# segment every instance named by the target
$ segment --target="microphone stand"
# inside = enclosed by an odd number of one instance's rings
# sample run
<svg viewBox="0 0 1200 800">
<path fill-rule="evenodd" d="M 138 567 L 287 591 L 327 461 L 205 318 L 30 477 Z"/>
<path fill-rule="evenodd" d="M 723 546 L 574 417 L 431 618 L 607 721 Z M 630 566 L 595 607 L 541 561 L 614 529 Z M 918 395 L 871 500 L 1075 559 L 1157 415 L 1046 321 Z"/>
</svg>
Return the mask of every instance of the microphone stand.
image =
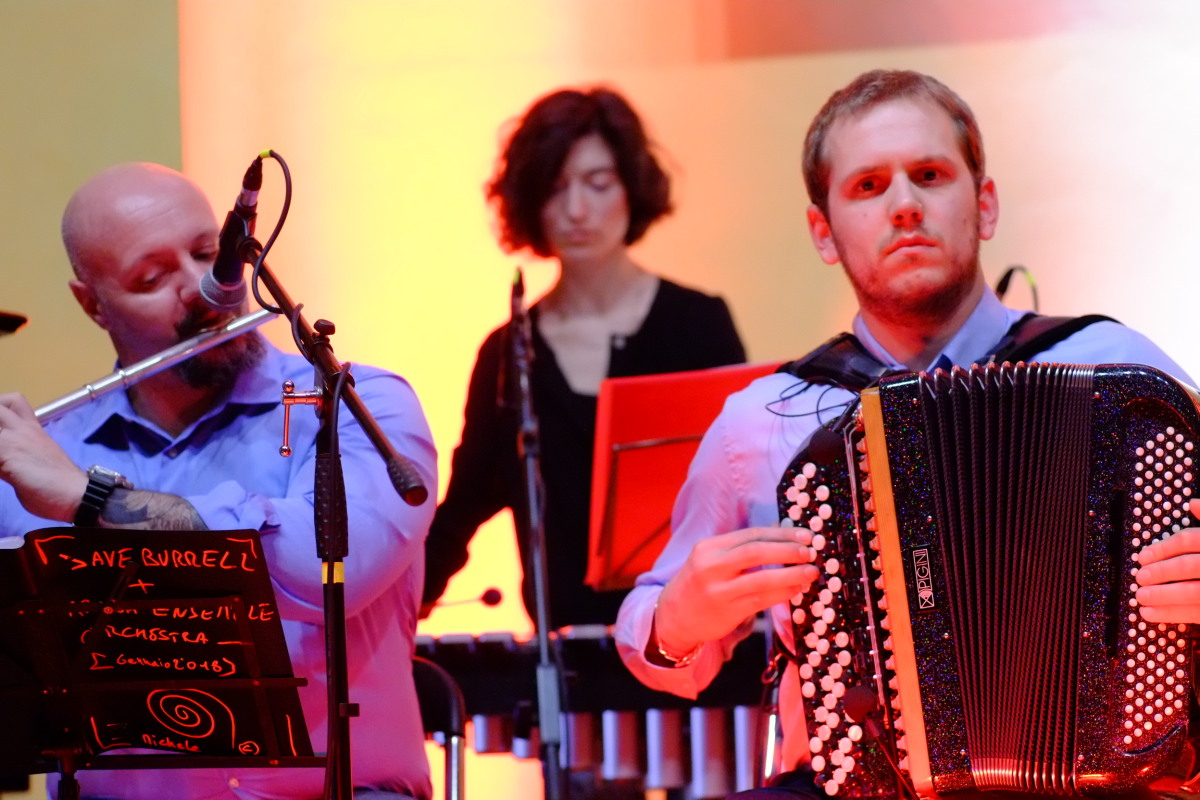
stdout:
<svg viewBox="0 0 1200 800">
<path fill-rule="evenodd" d="M 281 454 L 290 455 L 286 434 L 289 406 L 295 403 L 316 404 L 320 421 L 314 482 L 314 517 L 317 553 L 322 563 L 327 683 L 327 763 L 324 800 L 352 800 L 349 718 L 359 715 L 357 705 L 349 701 L 347 666 L 343 559 L 348 553 L 348 523 L 345 492 L 337 434 L 338 399 L 345 403 L 387 465 L 388 476 L 399 494 L 410 505 L 421 505 L 429 494 L 411 462 L 397 452 L 352 386 L 352 378 L 336 360 L 329 338 L 334 332 L 334 325 L 322 319 L 312 327 L 264 261 L 257 264 L 255 276 L 267 288 L 282 314 L 292 321 L 293 331 L 304 355 L 316 368 L 319 388 L 311 393 L 293 393 L 290 385 L 284 385 L 285 437 Z M 263 246 L 248 235 L 237 247 L 245 262 L 259 262 Z"/>
<path fill-rule="evenodd" d="M 517 446 L 523 469 L 522 475 L 528 507 L 528 530 L 521 532 L 529 547 L 533 572 L 537 639 L 539 659 L 536 671 L 536 680 L 540 742 L 539 755 L 543 766 L 544 796 L 549 800 L 558 800 L 563 796 L 564 786 L 560 755 L 562 739 L 561 722 L 561 677 L 557 659 L 553 658 L 550 651 L 547 570 L 543 521 L 544 495 L 540 466 L 540 436 L 537 418 L 532 403 L 530 373 L 533 356 L 530 320 L 524 302 L 523 272 L 518 268 L 515 272 L 512 291 L 509 343 L 515 380 L 519 419 Z"/>
</svg>

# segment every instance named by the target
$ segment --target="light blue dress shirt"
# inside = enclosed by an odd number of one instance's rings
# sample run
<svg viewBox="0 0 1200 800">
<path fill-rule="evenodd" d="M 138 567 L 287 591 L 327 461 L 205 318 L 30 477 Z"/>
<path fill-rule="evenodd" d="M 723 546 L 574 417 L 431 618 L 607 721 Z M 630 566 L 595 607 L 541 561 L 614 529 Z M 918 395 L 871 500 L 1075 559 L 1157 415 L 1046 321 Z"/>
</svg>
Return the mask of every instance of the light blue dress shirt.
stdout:
<svg viewBox="0 0 1200 800">
<path fill-rule="evenodd" d="M 724 408 L 703 439 L 673 509 L 672 536 L 652 570 L 642 575 L 622 605 L 614 634 L 624 662 L 647 686 L 692 698 L 711 681 L 736 644 L 749 631 L 749 623 L 723 640 L 706 644 L 690 666 L 671 670 L 648 663 L 644 655 L 656 601 L 663 586 L 677 573 L 698 540 L 742 528 L 778 525 L 777 487 L 787 466 L 821 424 L 836 418 L 857 395 L 837 388 L 807 385 L 790 375 L 777 373 L 759 379 L 727 399 Z M 1081 364 L 1136 363 L 1154 366 L 1191 385 L 1182 369 L 1144 336 L 1117 323 L 1099 321 L 1038 355 L 1038 361 Z M 930 366 L 945 356 L 952 364 L 966 366 L 992 350 L 1023 312 L 1007 308 L 987 289 L 972 314 Z M 781 689 L 781 707 L 785 728 L 801 713 L 794 669 L 789 669 Z M 860 317 L 854 320 L 853 331 L 875 358 L 892 367 L 903 368 L 871 335 Z M 784 739 L 784 761 L 788 766 L 808 761 L 807 738 L 793 735 Z M 776 629 L 787 647 L 793 647 L 787 606 L 775 606 L 771 611 Z"/>
</svg>

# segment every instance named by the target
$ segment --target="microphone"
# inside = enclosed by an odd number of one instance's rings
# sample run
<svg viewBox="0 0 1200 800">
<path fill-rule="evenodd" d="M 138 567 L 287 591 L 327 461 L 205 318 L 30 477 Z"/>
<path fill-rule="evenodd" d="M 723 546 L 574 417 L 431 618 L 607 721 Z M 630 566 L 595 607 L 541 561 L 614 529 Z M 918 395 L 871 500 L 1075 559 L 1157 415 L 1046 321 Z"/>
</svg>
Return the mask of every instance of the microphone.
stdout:
<svg viewBox="0 0 1200 800">
<path fill-rule="evenodd" d="M 843 709 L 847 718 L 854 723 L 861 724 L 865 731 L 876 743 L 894 774 L 904 795 L 914 800 L 919 800 L 915 790 L 896 762 L 889 744 L 883 740 L 884 732 L 881 726 L 874 716 L 874 711 L 879 708 L 875 693 L 865 686 L 859 685 L 847 689 L 842 700 Z"/>
<path fill-rule="evenodd" d="M 528 315 L 524 300 L 524 284 L 522 270 L 518 267 L 514 272 L 510 300 L 510 318 L 505 335 L 498 376 L 496 406 L 503 411 L 513 411 L 519 408 L 518 394 L 519 390 L 517 371 L 520 367 L 522 357 L 526 359 L 531 348 Z"/>
<path fill-rule="evenodd" d="M 242 253 L 242 245 L 253 235 L 256 217 L 257 196 L 262 184 L 262 156 L 258 156 L 252 163 L 244 175 L 242 187 L 234 206 L 227 216 L 219 235 L 217 256 L 210 271 L 202 276 L 200 284 L 200 294 L 208 305 L 219 311 L 237 310 L 245 299 L 247 292 L 243 276 L 243 267 L 246 261 Z"/>
<path fill-rule="evenodd" d="M 503 599 L 503 595 L 500 589 L 493 587 L 489 587 L 478 596 L 465 599 L 438 602 L 433 605 L 438 608 L 461 605 L 480 603 L 488 607 L 494 607 L 500 604 Z"/>
</svg>

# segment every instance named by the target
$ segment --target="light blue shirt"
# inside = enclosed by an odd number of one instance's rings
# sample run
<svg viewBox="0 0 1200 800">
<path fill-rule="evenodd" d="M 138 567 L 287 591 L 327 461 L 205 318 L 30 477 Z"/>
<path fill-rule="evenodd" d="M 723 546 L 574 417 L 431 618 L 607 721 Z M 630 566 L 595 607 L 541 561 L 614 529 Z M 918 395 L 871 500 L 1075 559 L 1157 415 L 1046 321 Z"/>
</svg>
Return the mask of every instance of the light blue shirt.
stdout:
<svg viewBox="0 0 1200 800">
<path fill-rule="evenodd" d="M 836 418 L 858 395 L 832 387 L 808 385 L 787 374 L 774 374 L 758 379 L 730 398 L 702 441 L 674 506 L 672 536 L 652 570 L 642 575 L 621 607 L 614 634 L 624 662 L 647 686 L 692 698 L 711 681 L 736 644 L 749 631 L 749 624 L 724 639 L 706 644 L 691 666 L 671 670 L 650 664 L 644 655 L 656 601 L 663 586 L 677 573 L 697 541 L 743 528 L 778 525 L 777 486 L 790 462 L 821 424 Z M 1156 367 L 1191 385 L 1182 369 L 1146 337 L 1117 323 L 1098 321 L 1038 355 L 1037 361 L 1081 364 L 1138 363 Z M 972 314 L 930 366 L 944 356 L 954 365 L 967 366 L 992 350 L 1023 312 L 1007 308 L 987 289 Z M 794 668 L 789 669 L 780 693 L 785 731 L 801 712 Z M 903 369 L 899 361 L 883 349 L 858 316 L 852 330 L 873 355 L 888 366 Z M 792 765 L 808 760 L 806 737 L 784 737 L 785 764 Z M 771 609 L 777 631 L 787 646 L 792 647 L 791 628 L 786 605 Z"/>
<path fill-rule="evenodd" d="M 138 488 L 182 496 L 194 506 L 209 529 L 253 529 L 260 532 L 295 674 L 309 681 L 300 694 L 314 749 L 325 750 L 326 718 L 323 593 L 314 535 L 313 483 L 317 421 L 311 405 L 292 406 L 290 439 L 295 452 L 289 459 L 278 455 L 283 435 L 282 382 L 290 378 L 301 392 L 313 386 L 313 368 L 299 356 L 286 355 L 269 345 L 263 362 L 239 378 L 229 398 L 174 438 L 134 413 L 125 391 L 112 392 L 45 427 L 80 468 L 98 464 L 121 472 Z M 384 464 L 344 405 L 338 419 L 349 514 L 349 554 L 344 563 L 350 700 L 360 705 L 361 715 L 350 722 L 355 786 L 394 787 L 420 799 L 432 793 L 410 663 L 423 575 L 423 545 L 434 510 L 432 498 L 416 509 L 405 504 L 390 484 Z M 215 769 L 203 770 L 79 772 L 82 794 L 138 800 L 221 798 L 317 798 L 323 794 L 322 772 L 314 769 L 263 770 Z M 429 428 L 413 390 L 405 380 L 381 370 L 357 365 L 351 369 L 357 391 L 397 450 L 409 458 L 430 490 L 437 486 L 435 450 Z M 10 537 L 61 523 L 33 517 L 20 506 L 10 485 L 0 483 L 0 534 Z M 13 537 L 4 543 L 16 547 L 22 540 Z"/>
</svg>

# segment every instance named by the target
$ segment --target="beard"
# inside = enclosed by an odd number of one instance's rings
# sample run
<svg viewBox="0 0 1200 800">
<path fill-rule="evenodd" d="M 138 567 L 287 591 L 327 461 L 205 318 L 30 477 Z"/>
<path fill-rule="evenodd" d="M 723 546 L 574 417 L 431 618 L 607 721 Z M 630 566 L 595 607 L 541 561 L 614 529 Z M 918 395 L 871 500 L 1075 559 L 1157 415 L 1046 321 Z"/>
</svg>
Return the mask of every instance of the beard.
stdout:
<svg viewBox="0 0 1200 800">
<path fill-rule="evenodd" d="M 173 367 L 177 375 L 193 388 L 214 388 L 225 391 L 230 389 L 242 373 L 258 364 L 266 353 L 265 341 L 257 330 L 251 330 L 179 363 Z M 207 327 L 203 320 L 208 314 L 207 310 L 193 310 L 175 327 L 181 341 L 194 337 Z"/>
<path fill-rule="evenodd" d="M 898 324 L 921 324 L 938 323 L 954 315 L 966 298 L 970 296 L 979 277 L 979 238 L 976 232 L 973 247 L 969 254 L 940 267 L 915 265 L 906 268 L 905 272 L 897 276 L 880 276 L 880 268 L 876 266 L 863 267 L 844 262 L 843 267 L 858 299 L 860 307 L 876 317 Z M 928 279 L 921 273 L 935 268 L 942 273 L 935 279 Z"/>
</svg>

